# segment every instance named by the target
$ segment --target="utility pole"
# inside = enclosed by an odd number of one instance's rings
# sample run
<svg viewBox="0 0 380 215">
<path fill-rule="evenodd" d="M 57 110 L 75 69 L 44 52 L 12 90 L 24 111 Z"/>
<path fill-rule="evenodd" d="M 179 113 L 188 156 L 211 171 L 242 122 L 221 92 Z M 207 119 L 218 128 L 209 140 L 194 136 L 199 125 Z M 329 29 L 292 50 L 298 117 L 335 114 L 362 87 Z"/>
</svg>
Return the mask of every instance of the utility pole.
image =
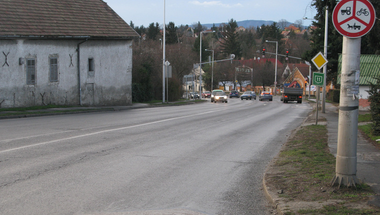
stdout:
<svg viewBox="0 0 380 215">
<path fill-rule="evenodd" d="M 324 45 L 324 56 L 327 60 L 327 55 L 328 37 L 328 6 L 326 6 L 325 17 L 325 28 Z M 325 113 L 325 109 L 326 95 L 326 86 L 327 68 L 327 64 L 326 64 L 323 69 L 324 77 L 324 82 L 322 94 L 322 113 Z"/>
<path fill-rule="evenodd" d="M 368 33 L 372 28 L 375 22 L 376 14 L 374 7 L 368 0 L 342 0 L 335 6 L 333 13 L 333 23 L 336 30 L 343 35 L 342 60 L 340 97 L 339 111 L 338 134 L 336 165 L 336 174 L 332 181 L 332 185 L 345 185 L 348 187 L 355 186 L 358 181 L 356 176 L 357 168 L 357 141 L 358 123 L 359 101 L 360 64 L 361 46 L 361 37 Z M 355 25 L 359 27 L 355 30 L 350 27 L 350 23 L 352 18 L 358 21 Z M 344 13 L 344 9 L 347 8 L 347 4 L 353 4 L 352 12 Z M 357 13 L 363 10 L 368 11 L 368 15 L 364 17 Z M 357 6 L 359 1 L 361 6 Z"/>
<path fill-rule="evenodd" d="M 358 115 L 359 99 L 355 91 L 358 93 L 359 88 L 360 60 L 361 38 L 354 38 L 343 37 L 342 66 L 339 113 L 338 136 L 336 164 L 336 175 L 333 179 L 332 184 L 343 184 L 349 186 L 354 186 L 358 181 L 356 177 L 357 167 L 357 142 L 358 120 Z"/>
</svg>

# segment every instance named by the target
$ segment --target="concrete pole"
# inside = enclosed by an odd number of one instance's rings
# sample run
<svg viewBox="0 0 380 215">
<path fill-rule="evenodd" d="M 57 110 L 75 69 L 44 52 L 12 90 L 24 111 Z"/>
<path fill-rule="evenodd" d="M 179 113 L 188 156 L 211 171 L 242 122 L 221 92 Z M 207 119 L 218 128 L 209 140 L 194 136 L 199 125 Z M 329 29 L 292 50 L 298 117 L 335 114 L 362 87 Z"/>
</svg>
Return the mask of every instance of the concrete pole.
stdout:
<svg viewBox="0 0 380 215">
<path fill-rule="evenodd" d="M 358 116 L 359 98 L 358 100 L 359 86 L 360 62 L 361 38 L 351 38 L 343 37 L 342 64 L 341 84 L 340 95 L 339 115 L 338 134 L 336 165 L 336 175 L 332 181 L 332 185 L 346 185 L 347 187 L 354 186 L 359 181 L 356 177 L 357 167 L 357 142 L 358 120 Z"/>
<path fill-rule="evenodd" d="M 278 41 L 274 41 L 276 42 L 276 55 L 275 70 L 275 75 L 274 90 L 275 91 L 274 93 L 275 97 L 277 94 L 277 89 L 276 91 L 277 81 L 277 69 L 278 53 Z"/>
<path fill-rule="evenodd" d="M 211 86 L 211 93 L 213 89 L 213 80 L 214 66 L 214 50 L 212 50 L 212 56 L 213 54 L 212 59 L 212 71 Z"/>
<path fill-rule="evenodd" d="M 163 86 L 162 90 L 163 88 L 162 94 L 163 96 L 162 103 L 165 103 L 165 73 L 166 69 L 165 64 L 165 45 L 166 41 L 165 38 L 166 32 L 165 15 L 165 0 L 164 1 L 164 14 L 163 23 L 164 21 L 163 26 Z"/>
<path fill-rule="evenodd" d="M 200 90 L 199 88 L 200 96 L 201 98 L 202 94 L 202 76 L 201 71 L 202 71 L 201 67 L 202 57 L 202 30 L 200 33 L 200 59 L 199 68 L 200 72 L 199 76 Z"/>
<path fill-rule="evenodd" d="M 328 6 L 326 6 L 325 17 L 325 29 L 324 46 L 324 56 L 327 60 L 327 55 L 328 37 Z M 323 89 L 322 98 L 322 113 L 325 113 L 325 109 L 326 95 L 326 86 L 327 68 L 327 64 L 323 67 L 324 79 Z"/>
<path fill-rule="evenodd" d="M 308 85 L 309 89 L 308 99 L 310 100 L 311 88 L 311 65 L 309 62 L 308 66 L 309 64 L 309 80 L 307 81 L 309 81 Z"/>
</svg>

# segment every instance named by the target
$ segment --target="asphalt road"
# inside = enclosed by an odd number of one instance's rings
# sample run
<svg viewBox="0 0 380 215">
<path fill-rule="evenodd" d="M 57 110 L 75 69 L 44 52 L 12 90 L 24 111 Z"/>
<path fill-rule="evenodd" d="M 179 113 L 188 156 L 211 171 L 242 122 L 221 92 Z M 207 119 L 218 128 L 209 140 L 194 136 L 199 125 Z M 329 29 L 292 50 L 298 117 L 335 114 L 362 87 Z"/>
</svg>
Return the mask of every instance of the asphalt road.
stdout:
<svg viewBox="0 0 380 215">
<path fill-rule="evenodd" d="M 0 120 L 0 214 L 50 214 L 143 214 L 205 214 L 271 214 L 271 208 L 264 196 L 262 188 L 262 178 L 266 166 L 278 152 L 292 130 L 299 126 L 311 109 L 308 104 L 283 104 L 277 99 L 271 102 L 265 101 L 242 101 L 238 99 L 229 99 L 229 103 L 207 103 L 183 106 L 133 109 L 120 111 Z"/>
</svg>

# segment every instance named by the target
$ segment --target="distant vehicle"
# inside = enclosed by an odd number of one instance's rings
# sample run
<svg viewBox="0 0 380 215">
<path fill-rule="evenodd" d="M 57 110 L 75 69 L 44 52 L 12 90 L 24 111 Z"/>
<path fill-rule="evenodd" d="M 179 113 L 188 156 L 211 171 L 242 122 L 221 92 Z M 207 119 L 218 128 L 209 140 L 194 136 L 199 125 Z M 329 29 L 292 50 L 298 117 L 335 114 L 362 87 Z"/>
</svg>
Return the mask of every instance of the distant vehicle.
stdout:
<svg viewBox="0 0 380 215">
<path fill-rule="evenodd" d="M 290 84 L 284 84 L 283 92 L 282 94 L 281 101 L 283 101 L 283 103 L 287 103 L 290 101 L 297 101 L 297 103 L 302 103 L 303 89 L 299 87 L 301 86 L 295 81 L 294 81 Z"/>
<path fill-rule="evenodd" d="M 238 91 L 236 90 L 232 90 L 230 93 L 229 97 L 231 97 L 229 98 L 235 97 L 239 98 L 240 96 Z"/>
<path fill-rule="evenodd" d="M 272 101 L 273 99 L 272 93 L 267 91 L 263 91 L 259 96 L 259 101 L 267 100 Z"/>
<path fill-rule="evenodd" d="M 213 90 L 211 94 L 211 102 L 214 102 L 214 98 L 216 93 L 219 92 L 223 92 L 223 90 Z"/>
<path fill-rule="evenodd" d="M 210 98 L 211 96 L 211 92 L 209 91 L 204 91 L 206 92 L 202 93 L 202 98 Z"/>
<path fill-rule="evenodd" d="M 190 98 L 193 99 L 200 99 L 200 97 L 199 93 L 195 92 L 194 94 L 194 92 L 190 92 Z"/>
<path fill-rule="evenodd" d="M 219 92 L 215 92 L 214 99 L 213 98 L 214 103 L 219 102 L 219 101 L 223 103 L 223 102 L 227 103 L 228 102 L 227 98 L 228 99 L 227 95 L 222 91 L 223 92 L 217 91 Z"/>
<path fill-rule="evenodd" d="M 252 100 L 252 99 L 256 100 L 256 96 L 255 92 L 251 91 L 247 91 L 243 93 L 240 98 L 241 98 L 241 100 L 245 99 L 248 100 L 248 99 Z"/>
<path fill-rule="evenodd" d="M 187 99 L 191 98 L 190 97 L 190 93 L 184 92 L 182 98 Z"/>
</svg>

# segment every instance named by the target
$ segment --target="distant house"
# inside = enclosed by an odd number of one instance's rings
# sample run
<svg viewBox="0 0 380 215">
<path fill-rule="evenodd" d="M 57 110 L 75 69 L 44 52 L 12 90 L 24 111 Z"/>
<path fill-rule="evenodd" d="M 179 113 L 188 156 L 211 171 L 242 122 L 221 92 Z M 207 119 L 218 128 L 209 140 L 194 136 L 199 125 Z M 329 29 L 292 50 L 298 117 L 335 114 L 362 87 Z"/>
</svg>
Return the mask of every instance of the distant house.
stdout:
<svg viewBox="0 0 380 215">
<path fill-rule="evenodd" d="M 359 94 L 359 109 L 362 110 L 368 110 L 370 105 L 368 101 L 369 94 L 368 94 L 367 90 L 369 90 L 370 84 L 371 83 L 376 83 L 376 79 L 374 78 L 379 78 L 380 76 L 380 56 L 378 55 L 361 55 L 360 58 L 360 71 Z M 342 66 L 342 55 L 339 56 L 338 73 L 338 84 L 340 84 L 340 77 Z"/>
<path fill-rule="evenodd" d="M 34 1 L 28 0 L 14 0 L 10 1 L 2 1 L 0 9 L 0 107 L 16 107 L 51 104 L 66 105 L 87 105 L 91 106 L 106 105 L 127 105 L 132 103 L 131 85 L 132 81 L 132 38 L 140 36 L 102 0 L 38 0 Z"/>
<path fill-rule="evenodd" d="M 307 84 L 307 76 L 304 76 L 303 74 L 298 67 L 295 66 L 287 76 L 283 82 L 282 85 L 293 84 L 291 83 L 296 82 L 300 88 L 302 88 L 304 93 L 302 94 L 306 95 L 308 91 Z M 287 68 L 289 68 L 288 65 Z M 302 68 L 301 66 L 300 68 Z"/>
</svg>

